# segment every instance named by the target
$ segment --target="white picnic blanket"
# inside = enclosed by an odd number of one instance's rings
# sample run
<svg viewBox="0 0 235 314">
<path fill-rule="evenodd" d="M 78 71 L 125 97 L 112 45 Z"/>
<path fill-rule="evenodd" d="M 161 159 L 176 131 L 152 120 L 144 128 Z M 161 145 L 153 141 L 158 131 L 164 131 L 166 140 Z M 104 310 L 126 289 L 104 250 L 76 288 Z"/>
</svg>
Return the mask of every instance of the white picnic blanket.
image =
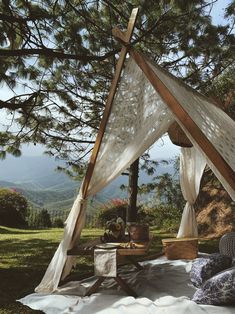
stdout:
<svg viewBox="0 0 235 314">
<path fill-rule="evenodd" d="M 93 277 L 79 282 L 70 282 L 59 288 L 56 293 L 49 295 L 34 293 L 23 298 L 18 301 L 36 310 L 41 310 L 47 314 L 65 314 L 69 313 L 78 314 L 80 313 L 85 314 L 158 314 L 231 314 L 235 314 L 235 306 L 231 307 L 202 305 L 198 305 L 190 299 L 195 291 L 190 282 L 188 273 L 192 263 L 184 260 L 168 261 L 164 256 L 155 260 L 143 262 L 144 270 L 137 271 L 134 267 L 126 266 L 121 269 L 121 275 L 136 292 L 139 296 L 137 299 L 126 295 L 124 291 L 119 287 L 113 279 L 109 279 L 105 280 L 99 292 L 88 297 L 83 297 L 86 291 L 97 278 Z"/>
</svg>

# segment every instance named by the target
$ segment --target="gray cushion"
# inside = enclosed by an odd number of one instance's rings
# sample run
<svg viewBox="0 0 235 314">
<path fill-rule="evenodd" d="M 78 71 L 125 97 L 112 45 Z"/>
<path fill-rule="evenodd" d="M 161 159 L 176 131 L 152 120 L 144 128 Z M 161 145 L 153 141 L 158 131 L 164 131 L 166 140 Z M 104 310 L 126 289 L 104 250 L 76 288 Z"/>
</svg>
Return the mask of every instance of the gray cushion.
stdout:
<svg viewBox="0 0 235 314">
<path fill-rule="evenodd" d="M 208 256 L 209 257 L 199 258 L 194 261 L 193 260 L 192 267 L 190 273 L 190 278 L 195 287 L 201 287 L 204 282 L 216 274 L 227 268 L 231 267 L 232 263 L 232 259 L 231 257 L 222 255 L 218 253 L 215 253 Z"/>
<path fill-rule="evenodd" d="M 199 304 L 218 305 L 226 305 L 235 304 L 235 267 L 227 269 L 219 273 L 213 277 L 206 281 L 202 287 L 196 291 L 192 299 L 194 301 Z"/>
</svg>

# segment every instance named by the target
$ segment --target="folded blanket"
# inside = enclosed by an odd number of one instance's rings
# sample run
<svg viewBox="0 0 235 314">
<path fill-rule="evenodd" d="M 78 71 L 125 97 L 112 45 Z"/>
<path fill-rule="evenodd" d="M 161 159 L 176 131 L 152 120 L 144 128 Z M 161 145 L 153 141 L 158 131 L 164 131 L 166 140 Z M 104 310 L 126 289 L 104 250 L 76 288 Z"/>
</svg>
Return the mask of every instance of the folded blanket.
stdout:
<svg viewBox="0 0 235 314">
<path fill-rule="evenodd" d="M 117 249 L 95 249 L 94 252 L 94 271 L 96 276 L 112 277 L 116 277 L 117 275 Z"/>
</svg>

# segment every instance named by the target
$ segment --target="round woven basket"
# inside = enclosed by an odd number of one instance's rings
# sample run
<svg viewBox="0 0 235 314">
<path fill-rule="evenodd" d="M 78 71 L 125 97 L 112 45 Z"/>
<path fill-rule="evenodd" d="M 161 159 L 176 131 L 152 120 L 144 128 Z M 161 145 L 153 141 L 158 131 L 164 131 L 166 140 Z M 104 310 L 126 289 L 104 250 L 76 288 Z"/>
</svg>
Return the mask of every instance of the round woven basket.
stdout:
<svg viewBox="0 0 235 314">
<path fill-rule="evenodd" d="M 171 124 L 168 130 L 168 133 L 169 137 L 173 144 L 178 145 L 176 146 L 187 147 L 192 147 L 193 145 L 188 138 L 184 132 L 180 127 L 178 123 L 175 120 L 175 122 Z"/>
</svg>

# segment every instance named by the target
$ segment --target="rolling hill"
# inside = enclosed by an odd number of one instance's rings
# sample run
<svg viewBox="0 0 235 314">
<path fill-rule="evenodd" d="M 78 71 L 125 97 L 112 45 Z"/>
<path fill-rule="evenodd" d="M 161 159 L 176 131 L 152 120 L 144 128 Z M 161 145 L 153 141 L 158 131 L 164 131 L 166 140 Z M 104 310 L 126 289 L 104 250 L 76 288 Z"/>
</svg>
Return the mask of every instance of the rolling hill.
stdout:
<svg viewBox="0 0 235 314">
<path fill-rule="evenodd" d="M 32 203 L 35 208 L 45 208 L 49 210 L 61 210 L 70 209 L 79 189 L 80 183 L 71 179 L 63 173 L 56 171 L 56 167 L 62 163 L 45 156 L 33 156 L 31 157 L 19 157 L 21 158 L 10 157 L 0 162 L 0 187 L 5 187 L 14 189 L 22 193 Z M 127 198 L 127 191 L 119 189 L 122 184 L 127 185 L 128 176 L 120 176 L 99 193 L 93 197 L 92 206 L 89 206 L 91 211 L 93 206 L 95 206 L 106 202 L 114 198 Z M 139 182 L 143 183 L 149 182 L 153 179 L 141 170 Z M 158 173 L 168 172 L 172 172 L 172 166 L 170 165 L 165 166 L 161 165 L 158 169 Z"/>
</svg>

